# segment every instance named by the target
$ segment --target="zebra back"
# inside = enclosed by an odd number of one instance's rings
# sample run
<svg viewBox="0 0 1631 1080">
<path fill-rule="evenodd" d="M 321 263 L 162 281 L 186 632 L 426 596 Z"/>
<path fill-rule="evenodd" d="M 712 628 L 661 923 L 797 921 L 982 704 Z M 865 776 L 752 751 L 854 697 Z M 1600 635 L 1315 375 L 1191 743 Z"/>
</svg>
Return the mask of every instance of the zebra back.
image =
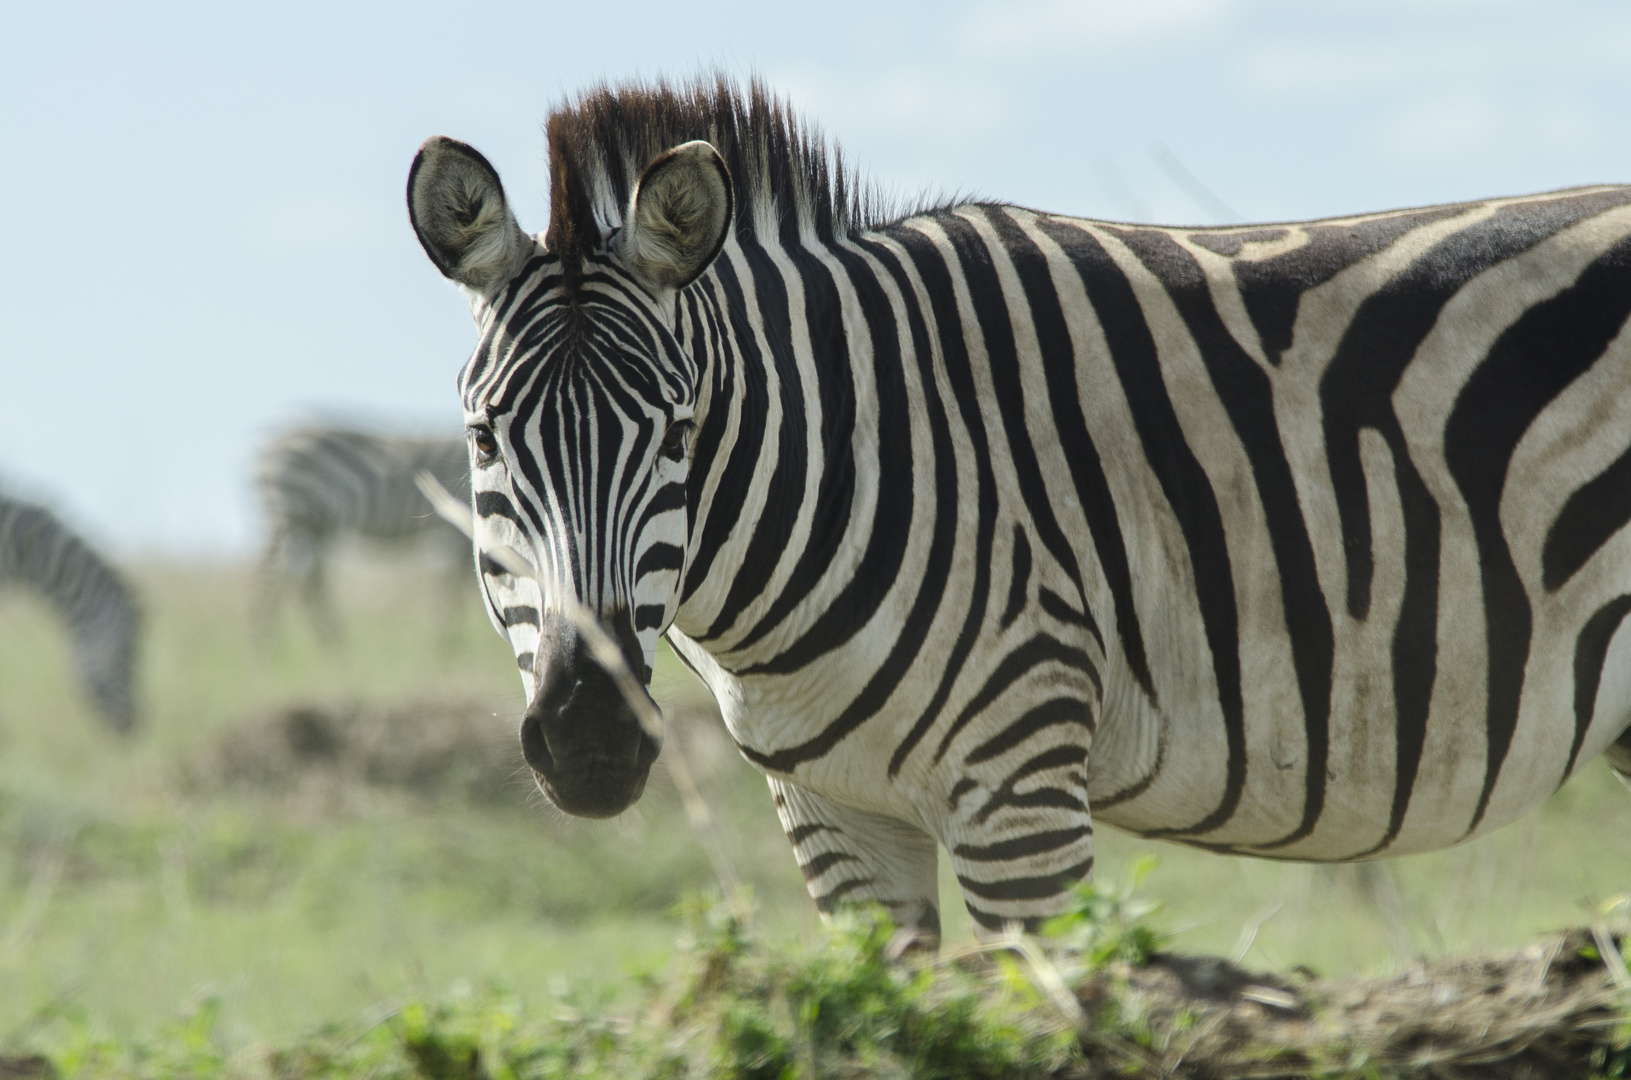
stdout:
<svg viewBox="0 0 1631 1080">
<path fill-rule="evenodd" d="M 36 591 L 58 611 L 70 630 L 78 677 L 94 700 L 106 724 L 119 731 L 130 730 L 136 719 L 133 685 L 134 656 L 141 617 L 129 587 L 105 560 L 49 511 L 39 506 L 0 494 L 0 586 L 15 584 Z"/>
</svg>

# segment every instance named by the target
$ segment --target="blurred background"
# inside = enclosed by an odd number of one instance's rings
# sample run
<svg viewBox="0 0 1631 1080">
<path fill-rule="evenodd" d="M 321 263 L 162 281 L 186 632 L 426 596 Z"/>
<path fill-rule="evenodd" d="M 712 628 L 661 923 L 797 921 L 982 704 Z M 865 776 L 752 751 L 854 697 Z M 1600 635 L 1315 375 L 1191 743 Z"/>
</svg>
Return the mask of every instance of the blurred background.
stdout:
<svg viewBox="0 0 1631 1080">
<path fill-rule="evenodd" d="M 0 477 L 46 495 L 100 541 L 118 550 L 246 554 L 258 539 L 254 504 L 243 480 L 257 436 L 292 415 L 334 411 L 432 427 L 458 424 L 451 380 L 473 343 L 466 307 L 417 249 L 401 196 L 411 155 L 428 134 L 446 133 L 477 145 L 498 167 L 527 230 L 547 225 L 541 124 L 553 102 L 599 78 L 755 71 L 840 142 L 877 183 L 902 192 L 955 191 L 1077 214 L 1184 224 L 1311 217 L 1631 179 L 1631 9 L 1620 0 L 1039 0 L 881 4 L 834 0 L 816 7 L 731 3 L 350 4 L 296 0 L 272 5 L 11 3 L 0 17 L 0 205 L 7 207 L 0 287 Z M 1198 199 L 1151 155 L 1161 146 L 1214 196 Z"/>
<path fill-rule="evenodd" d="M 497 979 L 527 990 L 594 993 L 630 963 L 660 963 L 676 898 L 713 880 L 661 769 L 644 804 L 612 824 L 575 823 L 541 805 L 520 770 L 512 728 L 522 702 L 510 655 L 465 590 L 446 599 L 444 564 L 423 545 L 342 545 L 329 572 L 333 628 L 290 604 L 256 637 L 253 562 L 270 528 L 252 482 L 258 450 L 280 429 L 315 420 L 428 436 L 458 436 L 453 377 L 474 341 L 466 305 L 417 249 L 401 195 L 412 152 L 432 132 L 469 140 L 494 161 L 529 232 L 547 225 L 541 125 L 553 103 L 598 79 L 718 71 L 765 78 L 888 190 L 963 193 L 1095 217 L 1199 224 L 1302 218 L 1631 179 L 1631 9 L 1621 0 L 1022 0 L 1010 3 L 653 4 L 339 4 L 296 1 L 274 5 L 17 3 L 0 10 L 0 489 L 44 505 L 113 562 L 144 615 L 135 671 L 141 718 L 135 736 L 112 735 L 73 674 L 68 627 L 47 602 L 13 589 L 0 598 L 0 1047 L 65 1008 L 121 1030 L 153 1023 L 214 997 L 233 1039 L 276 1038 L 453 978 Z M 1115 878 L 1141 852 L 1162 858 L 1147 887 L 1165 901 L 1181 947 L 1239 954 L 1256 966 L 1378 969 L 1417 955 L 1516 944 L 1540 928 L 1583 921 L 1591 904 L 1631 887 L 1631 799 L 1594 766 L 1541 813 L 1473 846 L 1364 871 L 1219 859 L 1106 834 L 1100 873 Z M 801 933 L 814 918 L 761 781 L 723 742 L 704 694 L 665 658 L 658 684 L 772 933 Z"/>
</svg>

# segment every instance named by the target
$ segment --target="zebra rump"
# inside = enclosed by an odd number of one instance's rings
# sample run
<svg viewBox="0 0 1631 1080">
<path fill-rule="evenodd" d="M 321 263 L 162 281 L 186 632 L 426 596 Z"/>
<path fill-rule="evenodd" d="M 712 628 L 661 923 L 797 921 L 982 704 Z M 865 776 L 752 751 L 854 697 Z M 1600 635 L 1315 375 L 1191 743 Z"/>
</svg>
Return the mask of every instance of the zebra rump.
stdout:
<svg viewBox="0 0 1631 1080">
<path fill-rule="evenodd" d="M 0 587 L 13 584 L 35 590 L 60 613 L 70 632 L 78 678 L 94 700 L 106 725 L 120 732 L 131 730 L 136 720 L 133 687 L 134 656 L 141 616 L 128 586 L 103 558 L 46 508 L 0 494 Z"/>
</svg>

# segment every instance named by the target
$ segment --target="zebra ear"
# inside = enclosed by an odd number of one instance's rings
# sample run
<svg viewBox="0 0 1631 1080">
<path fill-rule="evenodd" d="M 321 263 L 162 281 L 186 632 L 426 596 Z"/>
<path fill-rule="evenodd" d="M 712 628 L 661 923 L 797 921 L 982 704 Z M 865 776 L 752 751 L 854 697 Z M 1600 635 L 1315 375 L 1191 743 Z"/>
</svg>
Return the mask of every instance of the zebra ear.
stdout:
<svg viewBox="0 0 1631 1080">
<path fill-rule="evenodd" d="M 410 219 L 424 250 L 440 271 L 450 279 L 483 292 L 514 275 L 533 247 L 531 239 L 523 233 L 509 208 L 497 172 L 482 154 L 463 142 L 436 135 L 423 143 L 413 162 L 408 180 L 407 199 Z"/>
<path fill-rule="evenodd" d="M 625 225 L 615 241 L 615 252 L 624 266 L 654 292 L 684 288 L 706 270 L 723 246 L 734 211 L 731 179 L 723 158 L 709 142 L 698 140 L 679 145 L 655 157 L 644 169 L 631 198 Z"/>
</svg>

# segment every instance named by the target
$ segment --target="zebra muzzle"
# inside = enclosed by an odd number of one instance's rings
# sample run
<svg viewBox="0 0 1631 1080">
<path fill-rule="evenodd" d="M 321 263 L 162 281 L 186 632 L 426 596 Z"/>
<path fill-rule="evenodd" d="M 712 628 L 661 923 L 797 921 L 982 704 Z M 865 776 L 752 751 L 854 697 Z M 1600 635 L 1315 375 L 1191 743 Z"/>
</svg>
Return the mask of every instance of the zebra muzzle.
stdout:
<svg viewBox="0 0 1631 1080">
<path fill-rule="evenodd" d="M 523 719 L 520 731 L 523 755 L 546 796 L 560 809 L 576 816 L 602 818 L 616 815 L 638 800 L 643 792 L 650 768 L 660 750 L 660 741 L 645 729 L 624 691 L 592 655 L 582 636 L 567 621 L 547 615 L 540 639 L 538 689 Z M 631 625 L 626 633 L 614 632 L 627 657 L 632 645 L 635 671 L 645 669 Z"/>
</svg>

